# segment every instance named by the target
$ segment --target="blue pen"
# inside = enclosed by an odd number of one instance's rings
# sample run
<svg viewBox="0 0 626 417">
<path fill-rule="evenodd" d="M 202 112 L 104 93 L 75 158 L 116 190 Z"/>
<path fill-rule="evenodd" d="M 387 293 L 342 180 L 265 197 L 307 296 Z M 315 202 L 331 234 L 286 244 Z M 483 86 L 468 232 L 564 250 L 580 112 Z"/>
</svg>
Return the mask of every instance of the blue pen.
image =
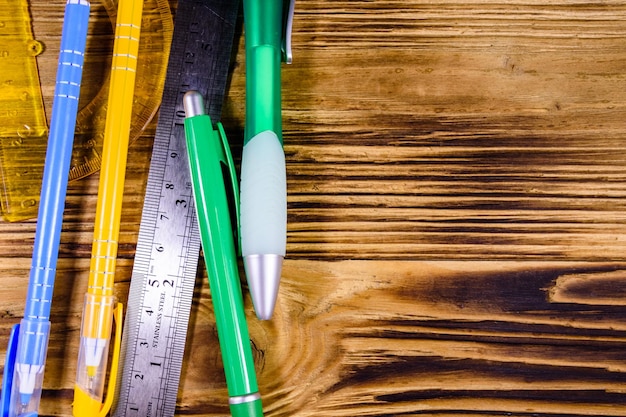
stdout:
<svg viewBox="0 0 626 417">
<path fill-rule="evenodd" d="M 1 401 L 2 416 L 37 416 L 40 403 L 46 354 L 50 331 L 50 313 L 62 222 L 73 144 L 90 8 L 88 0 L 67 0 L 61 42 L 47 151 L 43 176 L 40 202 L 24 317 L 20 324 L 14 327 L 7 351 Z"/>
</svg>

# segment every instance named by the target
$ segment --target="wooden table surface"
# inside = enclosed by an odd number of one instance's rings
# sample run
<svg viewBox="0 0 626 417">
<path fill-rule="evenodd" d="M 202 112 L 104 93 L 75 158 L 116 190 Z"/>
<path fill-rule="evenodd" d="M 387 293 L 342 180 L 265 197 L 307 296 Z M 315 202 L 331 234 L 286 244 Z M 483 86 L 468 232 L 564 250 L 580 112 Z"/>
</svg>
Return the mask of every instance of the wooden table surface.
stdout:
<svg viewBox="0 0 626 417">
<path fill-rule="evenodd" d="M 626 2 L 615 0 L 585 2 L 574 0 L 519 1 L 469 0 L 337 1 L 297 0 L 293 39 L 294 63 L 283 68 L 284 130 L 288 185 L 288 251 L 274 320 L 263 323 L 254 318 L 247 289 L 243 288 L 266 416 L 625 416 L 626 408 Z M 70 183 L 52 312 L 52 332 L 40 415 L 70 416 L 80 322 L 90 256 L 98 174 Z M 227 397 L 206 275 L 200 271 L 177 410 L 180 415 L 228 416 Z M 0 223 L 0 358 L 3 362 L 9 330 L 22 317 L 36 222 Z M 116 292 L 123 302 L 127 296 L 155 126 L 153 122 L 131 147 L 123 208 Z M 38 62 L 47 112 L 51 104 L 64 1 L 31 0 L 35 34 L 47 47 Z M 244 116 L 243 38 L 237 33 L 238 50 L 222 118 L 239 160 Z M 107 18 L 95 1 L 96 18 Z"/>
</svg>

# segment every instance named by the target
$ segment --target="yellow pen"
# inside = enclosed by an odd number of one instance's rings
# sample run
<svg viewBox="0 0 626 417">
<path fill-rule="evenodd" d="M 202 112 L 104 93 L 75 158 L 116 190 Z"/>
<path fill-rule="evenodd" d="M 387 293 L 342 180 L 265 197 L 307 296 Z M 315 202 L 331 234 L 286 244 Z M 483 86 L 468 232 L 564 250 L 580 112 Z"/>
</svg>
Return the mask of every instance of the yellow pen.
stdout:
<svg viewBox="0 0 626 417">
<path fill-rule="evenodd" d="M 115 389 L 119 348 L 120 332 L 116 330 L 116 340 L 106 400 L 102 402 L 107 364 L 109 343 L 112 330 L 113 313 L 116 309 L 116 322 L 121 316 L 121 306 L 114 299 L 113 290 L 123 193 L 137 62 L 143 7 L 143 0 L 119 0 L 113 52 L 111 76 L 104 135 L 104 140 L 88 286 L 82 320 L 80 345 L 73 408 L 73 415 L 83 417 L 105 416 L 109 411 Z"/>
</svg>

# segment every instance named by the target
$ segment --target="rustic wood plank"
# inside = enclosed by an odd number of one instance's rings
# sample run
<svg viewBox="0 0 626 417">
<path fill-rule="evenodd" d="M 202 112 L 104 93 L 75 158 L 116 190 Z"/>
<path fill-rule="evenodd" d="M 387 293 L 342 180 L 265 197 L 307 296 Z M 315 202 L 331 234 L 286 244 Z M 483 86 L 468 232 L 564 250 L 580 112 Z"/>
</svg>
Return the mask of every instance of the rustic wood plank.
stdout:
<svg viewBox="0 0 626 417">
<path fill-rule="evenodd" d="M 626 95 L 626 5 L 623 1 L 579 2 L 566 0 L 501 2 L 492 0 L 376 1 L 338 1 L 298 0 L 294 25 L 295 64 L 283 68 L 284 131 L 288 174 L 288 253 L 275 318 L 270 322 L 256 321 L 246 292 L 246 305 L 266 416 L 613 416 L 626 416 L 626 335 L 624 301 L 626 283 L 626 154 L 624 150 Z M 70 416 L 80 318 L 88 268 L 98 180 L 98 174 L 70 184 L 53 307 L 53 330 L 44 385 L 41 416 Z M 177 408 L 180 415 L 227 416 L 227 395 L 206 278 L 202 269 L 198 276 L 185 369 Z M 0 223 L 0 350 L 2 362 L 10 326 L 21 319 L 36 222 Z M 121 230 L 116 295 L 126 302 L 155 124 L 131 145 Z M 47 110 L 51 105 L 63 3 L 31 0 L 35 34 L 47 47 L 38 60 Z M 239 160 L 244 114 L 244 67 L 241 32 L 223 119 Z M 90 35 L 86 95 L 94 93 L 110 48 L 110 22 L 99 2 L 94 0 L 94 19 Z"/>
<path fill-rule="evenodd" d="M 626 410 L 626 398 L 623 393 L 626 332 L 623 307 L 614 305 L 553 301 L 549 295 L 563 277 L 582 274 L 623 272 L 626 264 L 497 262 L 345 261 L 341 262 L 289 261 L 285 267 L 285 283 L 273 323 L 255 321 L 247 298 L 253 344 L 268 415 L 286 416 L 291 415 L 491 415 L 508 412 L 512 415 L 622 415 Z M 181 414 L 216 416 L 227 414 L 226 395 L 208 288 L 204 284 L 197 292 L 180 408 Z M 46 396 L 49 415 L 68 415 L 74 372 L 72 361 L 76 351 L 84 284 L 78 279 L 60 281 L 53 312 L 58 318 L 52 338 Z M 68 275 L 88 268 L 85 260 L 65 260 L 60 269 Z M 16 288 L 1 288 L 3 300 L 17 292 Z M 123 293 L 128 283 L 119 282 L 118 290 Z M 131 262 L 122 260 L 123 275 Z M 600 280 L 595 291 L 602 290 L 605 282 Z"/>
<path fill-rule="evenodd" d="M 500 4 L 480 1 L 461 4 L 453 2 L 412 3 L 382 2 L 341 2 L 329 8 L 313 2 L 302 5 L 302 41 L 306 63 L 286 69 L 286 83 L 296 86 L 284 93 L 289 107 L 291 94 L 299 98 L 298 89 L 324 92 L 311 96 L 309 109 L 299 99 L 286 112 L 288 122 L 292 116 L 296 129 L 286 142 L 290 165 L 290 240 L 296 246 L 291 255 L 325 258 L 430 258 L 436 259 L 462 255 L 468 259 L 539 259 L 543 258 L 608 260 L 622 257 L 624 224 L 620 197 L 624 182 L 623 62 L 617 46 L 626 29 L 623 3 L 574 4 L 566 2 Z M 321 7 L 326 18 L 320 23 L 308 8 Z M 313 238 L 318 229 L 326 244 L 322 247 Z"/>
</svg>

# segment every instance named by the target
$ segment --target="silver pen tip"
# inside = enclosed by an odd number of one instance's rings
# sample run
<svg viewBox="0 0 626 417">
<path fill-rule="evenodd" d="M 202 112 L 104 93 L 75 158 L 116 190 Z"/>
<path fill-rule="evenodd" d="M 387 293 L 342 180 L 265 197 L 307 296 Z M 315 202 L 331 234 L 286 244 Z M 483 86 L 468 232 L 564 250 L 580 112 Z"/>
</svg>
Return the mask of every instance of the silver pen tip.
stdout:
<svg viewBox="0 0 626 417">
<path fill-rule="evenodd" d="M 282 268 L 283 256 L 272 254 L 263 254 L 261 255 L 249 255 L 244 257 L 244 266 L 253 304 L 257 317 L 261 320 L 268 320 L 272 317 L 276 302 Z"/>
<path fill-rule="evenodd" d="M 199 92 L 194 90 L 191 90 L 186 92 L 183 98 L 183 104 L 185 111 L 185 117 L 191 117 L 206 114 L 204 106 L 204 101 L 202 96 Z"/>
</svg>

